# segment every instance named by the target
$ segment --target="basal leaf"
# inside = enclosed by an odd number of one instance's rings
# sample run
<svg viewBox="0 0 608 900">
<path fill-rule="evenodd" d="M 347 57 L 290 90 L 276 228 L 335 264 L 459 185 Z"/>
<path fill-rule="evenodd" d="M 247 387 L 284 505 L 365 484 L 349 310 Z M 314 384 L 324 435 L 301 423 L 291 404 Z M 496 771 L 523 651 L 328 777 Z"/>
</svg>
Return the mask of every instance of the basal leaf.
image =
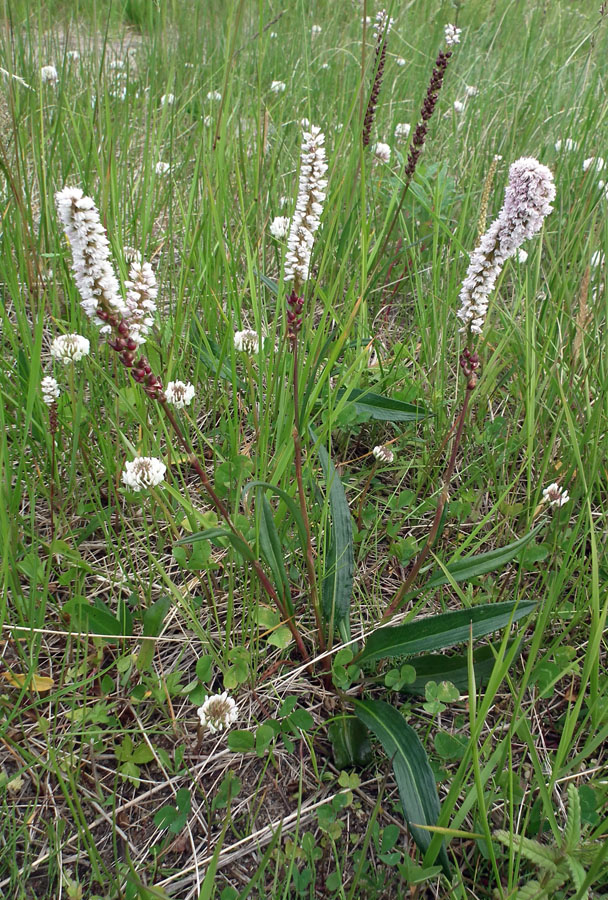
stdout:
<svg viewBox="0 0 608 900">
<path fill-rule="evenodd" d="M 357 717 L 377 736 L 392 764 L 404 813 L 414 840 L 424 854 L 431 843 L 432 833 L 418 826 L 435 825 L 439 816 L 440 808 L 434 776 L 424 749 L 416 733 L 405 721 L 400 713 L 386 702 L 375 700 L 353 700 Z M 446 851 L 442 843 L 438 859 L 445 873 L 449 877 L 450 869 Z"/>
<path fill-rule="evenodd" d="M 373 660 L 398 656 L 407 656 L 428 651 L 434 651 L 469 641 L 471 634 L 473 638 L 482 637 L 506 626 L 529 614 L 535 607 L 535 603 L 528 601 L 517 603 L 513 600 L 484 605 L 428 617 L 396 626 L 390 626 L 379 628 L 368 637 L 365 646 L 355 661 L 359 664 Z"/>
<path fill-rule="evenodd" d="M 351 389 L 348 393 L 346 400 L 354 404 L 357 413 L 374 420 L 396 422 L 419 421 L 432 415 L 427 409 L 420 404 L 415 404 L 400 400 L 387 397 L 371 392 L 358 389 Z M 345 391 L 338 391 L 338 397 L 341 398 Z"/>
<path fill-rule="evenodd" d="M 445 571 L 441 570 L 432 575 L 423 587 L 423 591 L 431 590 L 448 583 L 466 581 L 484 574 L 500 569 L 515 558 L 527 545 L 543 526 L 543 522 L 521 538 L 503 547 L 457 560 L 445 566 Z"/>
<path fill-rule="evenodd" d="M 350 511 L 342 483 L 325 447 L 319 445 L 318 454 L 325 477 L 328 492 L 331 520 L 330 543 L 325 562 L 325 570 L 322 589 L 322 597 L 323 611 L 326 621 L 340 629 L 341 635 L 345 641 L 350 640 L 350 605 L 353 583 L 354 557 L 352 522 Z"/>
</svg>

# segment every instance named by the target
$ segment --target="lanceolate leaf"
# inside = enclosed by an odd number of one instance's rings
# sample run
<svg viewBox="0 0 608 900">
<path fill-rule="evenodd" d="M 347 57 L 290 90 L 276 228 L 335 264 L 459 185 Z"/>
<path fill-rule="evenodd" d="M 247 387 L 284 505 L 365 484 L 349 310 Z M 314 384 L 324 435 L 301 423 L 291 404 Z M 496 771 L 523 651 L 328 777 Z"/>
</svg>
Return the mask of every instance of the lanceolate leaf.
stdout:
<svg viewBox="0 0 608 900">
<path fill-rule="evenodd" d="M 175 541 L 175 546 L 186 544 L 194 544 L 199 541 L 204 540 L 216 541 L 220 538 L 225 538 L 231 543 L 236 551 L 240 553 L 243 558 L 252 563 L 256 561 L 253 552 L 245 540 L 231 532 L 228 528 L 214 527 L 197 532 Z"/>
<path fill-rule="evenodd" d="M 283 551 L 274 521 L 272 507 L 263 493 L 261 496 L 262 506 L 260 521 L 260 547 L 267 563 L 272 571 L 276 586 L 287 604 L 290 613 L 293 613 L 289 583 L 283 560 Z"/>
<path fill-rule="evenodd" d="M 417 421 L 428 417 L 432 414 L 420 404 L 415 404 L 387 397 L 359 389 L 351 389 L 346 399 L 354 404 L 357 413 L 364 414 L 370 419 L 394 422 Z M 345 391 L 340 391 L 338 395 L 340 398 Z"/>
<path fill-rule="evenodd" d="M 448 681 L 455 685 L 460 691 L 466 693 L 468 689 L 468 654 L 457 654 L 449 657 L 444 654 L 426 654 L 413 660 L 416 676 L 415 680 L 411 683 L 405 684 L 400 688 L 400 692 L 425 697 L 425 685 L 431 680 L 437 682 Z M 483 686 L 491 675 L 495 662 L 495 653 L 489 644 L 476 649 L 473 654 L 473 662 L 476 686 Z"/>
<path fill-rule="evenodd" d="M 512 601 L 484 605 L 428 617 L 396 626 L 381 627 L 370 635 L 362 652 L 355 660 L 359 663 L 390 657 L 411 655 L 428 651 L 434 651 L 469 641 L 471 634 L 473 638 L 482 637 L 506 626 L 532 612 L 535 607 L 535 603 L 528 601 L 517 603 Z"/>
<path fill-rule="evenodd" d="M 535 528 L 521 538 L 505 546 L 489 551 L 460 559 L 445 566 L 446 573 L 442 570 L 435 573 L 423 587 L 424 592 L 447 583 L 466 581 L 501 568 L 515 558 L 539 531 L 544 523 L 540 523 Z"/>
<path fill-rule="evenodd" d="M 344 640 L 350 640 L 350 605 L 353 583 L 354 557 L 352 523 L 349 507 L 341 481 L 327 451 L 323 446 L 319 446 L 318 453 L 328 489 L 331 518 L 330 547 L 327 553 L 322 593 L 323 611 L 326 620 L 338 627 Z"/>
<path fill-rule="evenodd" d="M 384 701 L 368 700 L 354 700 L 355 713 L 380 741 L 392 764 L 404 813 L 414 840 L 422 852 L 426 852 L 433 836 L 431 832 L 416 826 L 435 825 L 439 816 L 440 808 L 434 776 L 424 749 L 416 733 L 405 721 L 398 711 Z M 446 851 L 442 843 L 438 859 L 449 878 L 450 869 Z"/>
</svg>

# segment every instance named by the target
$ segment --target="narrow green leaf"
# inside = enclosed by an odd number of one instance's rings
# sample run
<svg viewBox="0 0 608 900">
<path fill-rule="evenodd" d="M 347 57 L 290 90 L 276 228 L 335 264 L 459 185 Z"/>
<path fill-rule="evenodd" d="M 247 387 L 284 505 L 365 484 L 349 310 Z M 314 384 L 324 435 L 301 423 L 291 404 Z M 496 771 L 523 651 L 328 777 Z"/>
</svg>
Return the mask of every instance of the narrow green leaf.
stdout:
<svg viewBox="0 0 608 900">
<path fill-rule="evenodd" d="M 445 571 L 441 570 L 435 573 L 423 587 L 423 591 L 431 590 L 448 583 L 465 581 L 501 568 L 515 558 L 541 529 L 544 523 L 540 523 L 535 528 L 521 538 L 503 547 L 457 560 L 445 566 Z"/>
<path fill-rule="evenodd" d="M 362 653 L 356 658 L 357 664 L 383 658 L 409 655 L 446 648 L 467 641 L 472 633 L 473 638 L 483 637 L 520 619 L 532 612 L 536 604 L 530 601 L 521 602 L 507 601 L 484 605 L 428 617 L 400 625 L 379 628 L 369 636 Z"/>
<path fill-rule="evenodd" d="M 419 421 L 433 415 L 423 405 L 390 398 L 374 393 L 358 389 L 351 389 L 348 393 L 346 400 L 353 403 L 358 414 L 366 415 L 369 419 L 394 422 Z M 346 392 L 343 388 L 338 394 L 339 399 Z"/>
<path fill-rule="evenodd" d="M 272 509 L 265 495 L 261 494 L 262 508 L 260 518 L 260 548 L 267 564 L 272 572 L 278 590 L 287 603 L 289 612 L 293 612 L 289 583 L 283 559 L 283 552 L 280 540 L 275 524 Z"/>
<path fill-rule="evenodd" d="M 121 624 L 117 618 L 106 608 L 101 608 L 98 606 L 87 606 L 83 605 L 81 608 L 81 613 L 87 621 L 89 630 L 93 633 L 109 636 L 122 635 Z"/>
<path fill-rule="evenodd" d="M 414 659 L 416 676 L 414 682 L 402 684 L 400 692 L 418 696 L 425 696 L 425 686 L 428 681 L 449 681 L 457 687 L 461 693 L 468 690 L 468 663 L 467 654 L 457 654 L 449 657 L 444 654 L 425 654 Z M 489 678 L 494 667 L 495 655 L 491 645 L 485 645 L 476 649 L 473 654 L 475 681 L 478 686 L 483 686 Z"/>
<path fill-rule="evenodd" d="M 255 562 L 256 560 L 251 548 L 244 539 L 230 531 L 228 528 L 214 527 L 187 536 L 176 541 L 174 545 L 178 546 L 184 544 L 194 544 L 199 541 L 204 540 L 209 540 L 212 542 L 217 542 L 218 538 L 224 538 L 228 540 L 239 554 L 245 559 L 250 562 Z"/>
<path fill-rule="evenodd" d="M 350 605 L 353 583 L 354 557 L 352 523 L 350 511 L 342 483 L 325 447 L 319 446 L 318 453 L 327 485 L 331 518 L 330 544 L 326 557 L 322 593 L 323 613 L 327 622 L 338 627 L 344 640 L 350 640 Z M 315 440 L 314 432 L 310 428 L 311 436 Z"/>
<path fill-rule="evenodd" d="M 358 717 L 378 738 L 392 763 L 404 813 L 414 840 L 424 854 L 428 848 L 432 838 L 432 833 L 416 826 L 436 825 L 440 811 L 434 776 L 424 749 L 416 733 L 405 721 L 398 711 L 384 701 L 368 700 L 354 700 L 355 711 Z M 445 847 L 442 843 L 438 858 L 445 873 L 449 878 L 450 868 Z"/>
<path fill-rule="evenodd" d="M 339 769 L 348 769 L 354 766 L 365 767 L 371 762 L 372 754 L 368 731 L 362 721 L 352 716 L 341 716 L 329 725 L 328 734 L 332 747 L 335 766 Z"/>
<path fill-rule="evenodd" d="M 292 497 L 284 490 L 277 486 L 267 482 L 261 481 L 253 481 L 247 483 L 242 490 L 241 497 L 244 500 L 248 492 L 253 489 L 262 488 L 270 491 L 278 497 L 284 502 L 292 517 L 297 528 L 302 552 L 306 553 L 307 539 L 305 526 L 300 509 Z"/>
</svg>

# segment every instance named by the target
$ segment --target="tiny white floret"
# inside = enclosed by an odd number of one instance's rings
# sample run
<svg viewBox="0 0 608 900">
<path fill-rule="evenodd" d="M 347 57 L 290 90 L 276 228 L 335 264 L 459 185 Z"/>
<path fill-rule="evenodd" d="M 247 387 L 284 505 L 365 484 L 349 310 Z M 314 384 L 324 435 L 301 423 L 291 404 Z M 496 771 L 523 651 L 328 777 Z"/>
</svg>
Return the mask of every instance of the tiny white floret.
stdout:
<svg viewBox="0 0 608 900">
<path fill-rule="evenodd" d="M 274 93 L 281 93 L 285 91 L 286 87 L 285 82 L 276 80 L 271 83 L 270 87 L 270 91 Z"/>
<path fill-rule="evenodd" d="M 46 376 L 41 381 L 41 388 L 43 400 L 44 403 L 49 406 L 53 404 L 57 399 L 59 397 L 60 391 L 58 383 L 54 377 L 50 376 Z"/>
<path fill-rule="evenodd" d="M 408 123 L 399 123 L 395 126 L 394 135 L 398 140 L 406 140 L 411 132 L 411 125 Z"/>
<path fill-rule="evenodd" d="M 158 161 L 155 166 L 155 171 L 157 175 L 165 175 L 170 171 L 170 167 L 169 163 L 162 161 Z"/>
<path fill-rule="evenodd" d="M 174 105 L 175 101 L 175 96 L 171 93 L 167 93 L 161 97 L 160 104 L 161 102 L 161 107 Z"/>
<path fill-rule="evenodd" d="M 460 39 L 461 29 L 452 24 L 447 24 L 444 29 L 445 35 L 445 39 L 447 46 L 452 46 L 456 44 L 460 43 Z"/>
<path fill-rule="evenodd" d="M 583 163 L 583 171 L 586 172 L 592 168 L 595 172 L 599 172 L 604 169 L 605 163 L 604 159 L 600 157 L 590 157 L 585 159 Z"/>
<path fill-rule="evenodd" d="M 207 99 L 211 101 L 215 101 L 217 102 L 221 101 L 222 97 L 221 93 L 218 91 L 214 90 L 207 93 Z"/>
</svg>

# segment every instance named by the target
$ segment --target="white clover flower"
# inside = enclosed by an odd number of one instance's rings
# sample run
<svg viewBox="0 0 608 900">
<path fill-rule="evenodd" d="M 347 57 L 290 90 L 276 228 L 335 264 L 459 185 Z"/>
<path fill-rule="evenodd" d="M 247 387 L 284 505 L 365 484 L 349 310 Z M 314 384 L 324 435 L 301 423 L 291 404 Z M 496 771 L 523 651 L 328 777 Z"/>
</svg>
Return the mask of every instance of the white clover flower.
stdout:
<svg viewBox="0 0 608 900">
<path fill-rule="evenodd" d="M 523 248 L 518 248 L 515 255 L 518 262 L 522 264 L 526 262 L 528 258 L 528 254 Z"/>
<path fill-rule="evenodd" d="M 161 97 L 160 101 L 161 107 L 174 105 L 175 101 L 175 96 L 171 93 L 167 93 Z"/>
<path fill-rule="evenodd" d="M 590 266 L 594 268 L 598 267 L 602 267 L 604 264 L 604 255 L 601 251 L 597 251 L 592 254 L 590 261 Z"/>
<path fill-rule="evenodd" d="M 155 173 L 158 175 L 163 175 L 167 174 L 170 170 L 170 164 L 166 162 L 162 161 L 158 161 L 155 166 Z"/>
<path fill-rule="evenodd" d="M 238 715 L 237 705 L 233 699 L 229 697 L 227 692 L 223 692 L 222 694 L 212 695 L 206 698 L 202 706 L 198 708 L 197 713 L 200 720 L 201 727 L 207 730 L 213 734 L 228 728 L 237 721 Z"/>
<path fill-rule="evenodd" d="M 453 107 L 456 113 L 461 113 L 464 109 L 465 104 L 461 101 L 457 100 L 455 100 L 453 104 Z"/>
<path fill-rule="evenodd" d="M 317 126 L 311 125 L 309 131 L 304 130 L 301 148 L 301 161 L 298 196 L 288 239 L 288 249 L 285 260 L 284 280 L 304 282 L 308 279 L 314 235 L 319 226 L 327 182 L 325 175 L 327 171 L 326 155 L 324 146 L 325 136 Z"/>
<path fill-rule="evenodd" d="M 211 115 L 205 115 L 203 119 L 203 123 L 205 127 L 210 127 L 213 123 L 213 119 Z"/>
<path fill-rule="evenodd" d="M 586 172 L 592 168 L 595 172 L 599 172 L 604 169 L 605 163 L 604 159 L 600 157 L 589 157 L 583 161 L 583 171 Z"/>
<path fill-rule="evenodd" d="M 555 506 L 560 507 L 566 504 L 570 499 L 568 492 L 561 487 L 557 483 L 553 483 L 543 490 L 542 495 L 543 499 L 542 502 L 548 502 L 550 506 Z"/>
<path fill-rule="evenodd" d="M 239 352 L 243 352 L 250 356 L 256 355 L 259 350 L 259 336 L 257 332 L 251 329 L 244 329 L 246 330 L 236 332 L 234 336 L 234 347 Z"/>
<path fill-rule="evenodd" d="M 314 24 L 313 24 L 311 28 L 311 34 L 313 38 L 319 35 L 322 31 L 322 30 L 321 26 Z"/>
<path fill-rule="evenodd" d="M 120 293 L 119 285 L 110 260 L 109 243 L 94 202 L 90 197 L 84 196 L 82 190 L 68 187 L 56 193 L 55 198 L 58 215 L 70 244 L 72 255 L 72 266 L 76 284 L 82 298 L 81 305 L 88 317 L 101 327 L 102 333 L 112 330 L 97 315 L 97 309 L 101 309 L 106 313 L 122 316 L 128 313 L 128 308 Z"/>
<path fill-rule="evenodd" d="M 376 160 L 387 164 L 390 162 L 391 154 L 391 149 L 389 145 L 381 142 L 378 142 L 371 147 L 372 151 Z"/>
<path fill-rule="evenodd" d="M 195 395 L 195 387 L 189 382 L 185 383 L 179 380 L 169 382 L 164 391 L 167 402 L 173 405 L 177 408 L 182 408 L 190 404 Z"/>
<path fill-rule="evenodd" d="M 465 84 L 465 93 L 467 97 L 471 97 L 476 96 L 479 94 L 479 90 L 476 86 L 468 85 Z"/>
<path fill-rule="evenodd" d="M 278 240 L 285 238 L 289 231 L 290 220 L 289 217 L 283 216 L 276 216 L 273 220 L 269 227 L 271 234 Z"/>
<path fill-rule="evenodd" d="M 461 29 L 452 24 L 446 24 L 444 29 L 445 35 L 445 41 L 448 46 L 452 46 L 456 44 L 460 43 Z"/>
<path fill-rule="evenodd" d="M 399 57 L 395 59 L 395 63 L 400 67 L 404 67 L 406 65 L 406 61 L 403 57 Z"/>
<path fill-rule="evenodd" d="M 383 445 L 379 445 L 374 447 L 372 452 L 375 459 L 379 462 L 389 464 L 394 461 L 394 453 L 387 447 Z"/>
<path fill-rule="evenodd" d="M 578 146 L 577 142 L 569 138 L 568 138 L 563 141 L 561 140 L 556 141 L 555 146 L 555 150 L 559 153 L 563 146 L 566 151 L 572 152 L 577 150 Z"/>
<path fill-rule="evenodd" d="M 121 478 L 122 482 L 128 487 L 135 491 L 138 491 L 156 486 L 163 482 L 166 469 L 165 464 L 159 459 L 152 457 L 139 457 L 133 460 L 125 462 L 124 468 Z"/>
<path fill-rule="evenodd" d="M 460 292 L 461 305 L 457 315 L 464 324 L 460 330 L 464 332 L 481 333 L 489 302 L 489 297 L 506 260 L 514 255 L 518 248 L 541 229 L 544 219 L 552 210 L 551 202 L 556 198 L 552 172 L 534 158 L 521 158 L 511 165 L 504 203 L 497 218 L 483 236 L 479 244 L 472 254 L 466 276 Z"/>
<path fill-rule="evenodd" d="M 78 50 L 69 50 L 71 51 L 67 51 L 67 58 L 75 62 L 80 60 L 80 54 Z"/>
<path fill-rule="evenodd" d="M 217 102 L 221 101 L 222 97 L 221 93 L 218 91 L 214 90 L 207 93 L 207 98 L 208 100 Z"/>
<path fill-rule="evenodd" d="M 53 358 L 66 364 L 77 362 L 89 354 L 90 348 L 90 343 L 87 338 L 76 333 L 72 333 L 58 336 L 54 339 L 51 345 L 50 351 Z"/>
<path fill-rule="evenodd" d="M 156 278 L 153 270 L 149 263 L 133 261 L 130 267 L 128 280 L 124 282 L 126 290 L 126 309 L 123 315 L 124 320 L 129 328 L 129 336 L 138 346 L 145 342 L 147 333 L 154 323 L 153 316 L 156 311 L 156 300 L 158 293 Z"/>
<path fill-rule="evenodd" d="M 54 87 L 58 81 L 58 73 L 56 67 L 53 65 L 45 65 L 40 69 L 41 80 L 43 84 L 49 84 Z"/>
<path fill-rule="evenodd" d="M 58 383 L 54 377 L 50 376 L 46 376 L 41 381 L 42 400 L 46 405 L 51 406 L 57 399 L 59 397 L 60 391 Z"/>
<path fill-rule="evenodd" d="M 411 125 L 408 123 L 398 123 L 395 127 L 394 134 L 395 138 L 402 141 L 407 139 L 411 131 Z"/>
<path fill-rule="evenodd" d="M 270 91 L 278 94 L 285 91 L 286 87 L 285 82 L 275 80 L 271 83 L 270 87 Z"/>
</svg>

